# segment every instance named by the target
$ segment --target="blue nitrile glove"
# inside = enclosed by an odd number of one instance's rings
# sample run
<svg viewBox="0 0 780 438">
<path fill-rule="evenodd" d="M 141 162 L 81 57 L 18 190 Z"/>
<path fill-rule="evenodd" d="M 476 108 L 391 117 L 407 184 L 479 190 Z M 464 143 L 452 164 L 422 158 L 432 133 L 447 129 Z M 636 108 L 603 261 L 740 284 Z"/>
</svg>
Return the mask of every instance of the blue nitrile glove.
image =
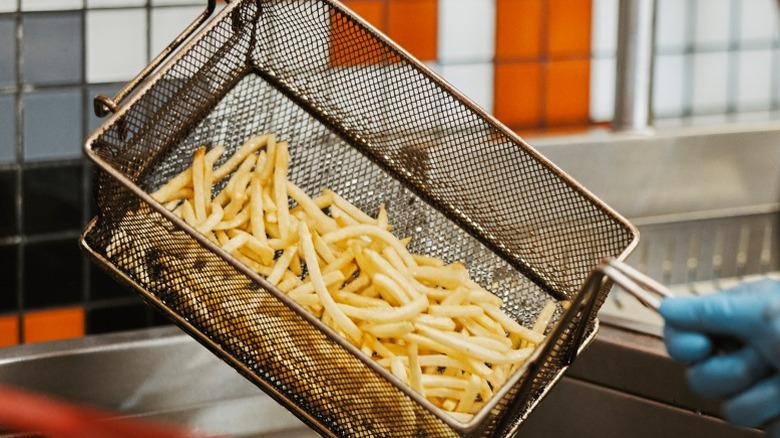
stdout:
<svg viewBox="0 0 780 438">
<path fill-rule="evenodd" d="M 666 345 L 670 355 L 675 359 L 690 364 L 687 373 L 688 382 L 692 390 L 702 396 L 724 400 L 723 410 L 725 419 L 737 425 L 752 427 L 766 426 L 771 436 L 780 438 L 780 281 L 765 279 L 757 281 L 743 283 L 729 290 L 706 296 L 669 298 L 663 300 L 659 310 L 666 323 L 664 331 Z M 738 340 L 742 347 L 729 351 L 718 351 L 718 338 L 732 338 Z"/>
</svg>

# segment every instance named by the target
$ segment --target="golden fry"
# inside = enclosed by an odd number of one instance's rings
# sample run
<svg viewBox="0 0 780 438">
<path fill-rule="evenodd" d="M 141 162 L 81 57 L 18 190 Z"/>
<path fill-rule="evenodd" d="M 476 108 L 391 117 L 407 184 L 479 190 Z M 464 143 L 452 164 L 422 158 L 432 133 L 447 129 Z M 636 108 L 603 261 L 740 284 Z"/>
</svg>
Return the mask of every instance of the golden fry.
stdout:
<svg viewBox="0 0 780 438">
<path fill-rule="evenodd" d="M 272 133 L 252 137 L 215 170 L 214 165 L 225 150 L 220 145 L 207 152 L 202 147 L 195 152 L 192 165 L 151 194 L 158 201 L 284 293 L 416 391 L 460 421 L 467 422 L 535 351 L 556 309 L 556 302 L 547 303 L 531 329 L 522 326 L 501 310 L 504 301 L 472 280 L 463 262 L 446 264 L 441 258 L 409 253 L 410 237 L 399 239 L 391 233 L 388 211 L 381 203 L 376 220 L 330 189 L 314 199 L 288 179 L 289 153 L 287 142 L 277 142 Z M 225 188 L 212 199 L 213 186 L 221 181 Z M 112 254 L 122 249 L 111 247 Z"/>
</svg>

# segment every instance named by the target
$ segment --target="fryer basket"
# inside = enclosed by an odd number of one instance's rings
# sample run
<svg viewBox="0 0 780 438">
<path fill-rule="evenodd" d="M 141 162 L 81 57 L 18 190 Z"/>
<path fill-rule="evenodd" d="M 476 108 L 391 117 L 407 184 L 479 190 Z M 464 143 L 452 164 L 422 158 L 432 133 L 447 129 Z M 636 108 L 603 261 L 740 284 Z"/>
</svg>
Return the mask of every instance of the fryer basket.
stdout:
<svg viewBox="0 0 780 438">
<path fill-rule="evenodd" d="M 590 273 L 604 257 L 625 258 L 638 241 L 635 228 L 431 71 L 338 2 L 330 0 L 236 0 L 227 5 L 139 87 L 85 143 L 85 154 L 96 163 L 97 216 L 83 234 L 82 245 L 98 264 L 139 292 L 142 297 L 317 431 L 326 436 L 497 436 L 513 433 L 597 330 L 596 314 L 610 287 L 608 280 L 583 288 Z M 530 326 L 549 298 L 559 303 L 545 341 L 469 424 L 459 423 L 424 399 L 256 274 L 152 200 L 147 194 L 190 165 L 193 152 L 201 146 L 223 144 L 229 154 L 254 134 L 272 132 L 290 144 L 290 179 L 311 195 L 328 186 L 368 213 L 385 203 L 395 235 L 412 237 L 409 250 L 467 264 L 471 277 L 505 301 L 504 310 L 522 325 Z"/>
</svg>

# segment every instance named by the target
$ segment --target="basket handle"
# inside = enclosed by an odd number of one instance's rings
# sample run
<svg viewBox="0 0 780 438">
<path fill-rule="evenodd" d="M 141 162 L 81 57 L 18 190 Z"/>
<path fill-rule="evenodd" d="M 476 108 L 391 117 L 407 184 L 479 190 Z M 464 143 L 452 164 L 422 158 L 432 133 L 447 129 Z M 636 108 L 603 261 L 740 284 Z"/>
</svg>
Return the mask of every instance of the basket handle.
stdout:
<svg viewBox="0 0 780 438">
<path fill-rule="evenodd" d="M 575 317 L 580 315 L 581 320 L 569 335 L 571 340 L 562 354 L 562 361 L 566 366 L 571 365 L 578 355 L 587 334 L 588 322 L 593 315 L 599 293 L 610 280 L 635 297 L 644 305 L 656 311 L 660 305 L 660 297 L 672 297 L 673 293 L 669 289 L 626 264 L 613 258 L 604 258 L 588 276 L 579 293 L 549 337 L 553 339 L 560 339 L 571 324 Z M 506 410 L 506 416 L 494 431 L 494 436 L 514 436 L 523 420 L 517 414 L 527 399 L 537 377 L 544 369 L 545 358 L 549 358 L 559 346 L 554 342 L 548 342 L 535 363 L 531 364 L 529 375 L 524 379 L 513 402 Z"/>
<path fill-rule="evenodd" d="M 104 117 L 119 110 L 119 105 L 138 85 L 146 79 L 188 38 L 211 16 L 216 9 L 217 0 L 209 0 L 206 9 L 180 34 L 166 47 L 137 75 L 122 88 L 114 98 L 102 94 L 95 97 L 93 103 L 94 113 L 99 117 Z"/>
<path fill-rule="evenodd" d="M 665 286 L 625 263 L 612 258 L 606 258 L 593 270 L 586 280 L 582 295 L 585 295 L 582 306 L 587 306 L 585 310 L 587 315 L 591 314 L 595 301 L 595 296 L 601 287 L 609 280 L 618 285 L 634 297 L 646 307 L 657 312 L 660 305 L 660 299 L 674 296 L 674 293 Z M 586 324 L 579 324 L 576 328 L 570 348 L 565 357 L 565 362 L 568 366 L 574 361 L 586 334 Z"/>
</svg>

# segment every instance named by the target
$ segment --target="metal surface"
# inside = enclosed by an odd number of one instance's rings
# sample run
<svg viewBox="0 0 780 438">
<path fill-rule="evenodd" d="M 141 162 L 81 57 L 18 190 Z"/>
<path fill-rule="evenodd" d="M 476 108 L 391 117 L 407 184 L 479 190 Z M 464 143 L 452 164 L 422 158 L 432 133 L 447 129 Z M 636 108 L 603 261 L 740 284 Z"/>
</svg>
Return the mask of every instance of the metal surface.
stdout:
<svg viewBox="0 0 780 438">
<path fill-rule="evenodd" d="M 655 0 L 619 0 L 616 66 L 615 108 L 612 128 L 619 131 L 630 131 L 641 132 L 649 129 L 651 120 L 651 108 L 653 61 Z"/>
<path fill-rule="evenodd" d="M 780 151 L 780 123 L 735 123 L 727 126 L 670 129 L 656 131 L 652 135 L 608 134 L 597 132 L 581 136 L 538 138 L 530 141 L 542 152 L 612 205 L 628 215 L 642 234 L 642 242 L 626 262 L 669 288 L 676 294 L 704 294 L 730 286 L 741 280 L 780 272 Z M 615 287 L 600 313 L 605 322 L 616 321 L 622 326 L 650 333 L 659 333 L 661 318 Z M 610 172 L 593 172 L 594 163 L 610 167 Z"/>
<path fill-rule="evenodd" d="M 0 350 L 0 376 L 3 382 L 63 399 L 116 411 L 118 416 L 145 418 L 180 424 L 199 432 L 232 437 L 262 437 L 309 438 L 316 435 L 239 374 L 177 328 L 167 327 L 47 343 L 18 346 Z M 700 399 L 687 390 L 683 366 L 666 357 L 661 339 L 603 326 L 596 339 L 540 404 L 518 432 L 522 438 L 545 438 L 553 436 L 575 436 L 609 438 L 632 436 L 758 436 L 758 432 L 734 428 L 717 419 L 719 412 L 718 404 Z M 3 438 L 15 435 L 0 433 Z"/>
<path fill-rule="evenodd" d="M 201 433 L 241 437 L 291 436 L 310 437 L 316 436 L 292 415 L 228 366 L 174 326 L 47 343 L 23 345 L 0 350 L 0 378 L 4 383 L 53 396 L 71 402 L 115 411 L 118 416 L 137 417 L 181 424 Z"/>
<path fill-rule="evenodd" d="M 780 203 L 780 147 L 780 122 L 731 124 L 723 126 L 658 130 L 649 135 L 595 131 L 584 135 L 528 138 L 529 142 L 539 151 L 598 196 L 633 222 L 658 217 L 673 219 L 670 215 L 709 214 L 719 216 L 721 212 L 753 209 Z"/>
<path fill-rule="evenodd" d="M 337 3 L 329 1 L 244 1 L 232 2 L 146 83 L 88 140 L 84 151 L 98 165 L 97 196 L 99 215 L 85 234 L 84 245 L 93 257 L 214 352 L 320 432 L 329 436 L 411 435 L 491 435 L 502 419 L 506 425 L 521 422 L 566 369 L 566 359 L 593 336 L 596 326 L 595 315 L 606 296 L 608 284 L 592 295 L 577 292 L 597 261 L 608 256 L 623 258 L 637 242 L 634 228 L 530 147 L 417 61 Z M 147 193 L 190 164 L 192 152 L 202 145 L 221 143 L 231 152 L 250 135 L 272 131 L 291 144 L 291 179 L 309 193 L 328 186 L 368 212 L 384 201 L 397 234 L 415 236 L 410 250 L 466 262 L 473 277 L 504 299 L 506 311 L 524 325 L 530 325 L 547 300 L 571 300 L 572 304 L 544 342 L 469 424 L 461 424 L 436 408 L 257 275 L 152 200 Z"/>
</svg>

